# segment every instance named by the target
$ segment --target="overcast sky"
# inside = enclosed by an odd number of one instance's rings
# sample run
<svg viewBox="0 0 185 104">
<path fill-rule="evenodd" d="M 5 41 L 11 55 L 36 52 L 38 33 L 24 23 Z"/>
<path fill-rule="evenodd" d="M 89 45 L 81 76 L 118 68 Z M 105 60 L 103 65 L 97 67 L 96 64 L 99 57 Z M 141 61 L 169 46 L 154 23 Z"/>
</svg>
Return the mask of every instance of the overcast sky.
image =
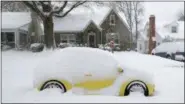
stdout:
<svg viewBox="0 0 185 104">
<path fill-rule="evenodd" d="M 150 15 L 153 14 L 154 14 L 156 18 L 156 22 L 163 21 L 171 21 L 169 20 L 174 21 L 171 19 L 174 19 L 176 15 L 179 10 L 184 10 L 184 2 L 145 2 L 145 20 L 148 20 Z"/>
</svg>

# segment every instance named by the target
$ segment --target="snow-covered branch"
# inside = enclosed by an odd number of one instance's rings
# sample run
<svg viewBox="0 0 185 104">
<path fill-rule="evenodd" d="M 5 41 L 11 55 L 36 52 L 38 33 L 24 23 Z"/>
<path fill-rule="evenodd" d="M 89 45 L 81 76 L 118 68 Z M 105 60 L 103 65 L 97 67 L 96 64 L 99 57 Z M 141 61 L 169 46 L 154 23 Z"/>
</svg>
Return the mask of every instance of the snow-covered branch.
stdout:
<svg viewBox="0 0 185 104">
<path fill-rule="evenodd" d="M 55 16 L 60 17 L 64 17 L 71 11 L 81 5 L 85 3 L 87 1 L 78 1 L 69 8 L 71 9 L 69 9 L 64 13 L 60 15 L 61 14 L 55 14 Z"/>
<path fill-rule="evenodd" d="M 44 19 L 44 15 L 41 10 L 37 7 L 37 5 L 34 1 L 30 2 L 32 1 L 23 1 L 23 3 L 27 6 L 33 11 L 37 13 L 40 17 L 42 19 Z"/>
<path fill-rule="evenodd" d="M 57 13 L 60 14 L 58 13 L 63 12 L 63 10 L 67 5 L 68 1 L 64 1 L 64 3 L 61 7 L 54 11 L 51 12 L 53 13 Z"/>
</svg>

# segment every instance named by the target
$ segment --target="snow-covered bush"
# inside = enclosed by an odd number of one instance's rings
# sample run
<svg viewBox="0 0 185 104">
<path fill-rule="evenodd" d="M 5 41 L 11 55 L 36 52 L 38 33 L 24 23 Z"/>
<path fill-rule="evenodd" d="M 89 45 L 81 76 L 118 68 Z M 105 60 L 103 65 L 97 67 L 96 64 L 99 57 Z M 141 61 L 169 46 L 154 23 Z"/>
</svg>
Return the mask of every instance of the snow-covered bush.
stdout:
<svg viewBox="0 0 185 104">
<path fill-rule="evenodd" d="M 110 51 L 111 51 L 111 47 L 109 45 L 105 44 L 98 44 L 98 48 L 103 50 Z"/>
<path fill-rule="evenodd" d="M 108 50 L 106 51 L 111 51 L 112 50 L 109 43 L 105 43 L 107 44 L 99 44 L 98 47 L 99 49 Z M 113 50 L 116 51 L 120 51 L 121 49 L 119 44 L 115 44 Z"/>
<path fill-rule="evenodd" d="M 98 44 L 98 48 L 104 50 L 104 45 L 102 44 Z"/>
<path fill-rule="evenodd" d="M 1 50 L 3 51 L 11 49 L 12 47 L 8 45 L 1 44 Z"/>
<path fill-rule="evenodd" d="M 39 52 L 43 51 L 44 47 L 44 44 L 42 43 L 34 43 L 32 44 L 31 44 L 30 48 L 32 52 Z"/>
</svg>

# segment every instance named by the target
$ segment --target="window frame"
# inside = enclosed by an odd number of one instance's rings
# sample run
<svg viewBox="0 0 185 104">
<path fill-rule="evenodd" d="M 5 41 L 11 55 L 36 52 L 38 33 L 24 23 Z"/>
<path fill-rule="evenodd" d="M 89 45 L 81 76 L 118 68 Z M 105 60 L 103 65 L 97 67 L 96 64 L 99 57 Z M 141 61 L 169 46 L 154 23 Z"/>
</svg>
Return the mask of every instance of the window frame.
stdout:
<svg viewBox="0 0 185 104">
<path fill-rule="evenodd" d="M 177 33 L 177 26 L 172 26 L 171 29 L 172 34 L 173 33 Z"/>
<path fill-rule="evenodd" d="M 76 43 L 76 39 L 75 34 L 60 34 L 60 42 L 64 43 Z M 73 38 L 70 38 L 71 35 Z M 65 36 L 65 40 L 64 38 Z M 66 42 L 63 42 L 64 41 Z M 72 42 L 72 41 L 73 41 L 74 42 Z"/>
<path fill-rule="evenodd" d="M 111 14 L 110 16 L 109 23 L 111 25 L 115 25 L 116 23 L 116 18 L 115 14 Z M 113 20 L 113 24 L 112 22 Z"/>
</svg>

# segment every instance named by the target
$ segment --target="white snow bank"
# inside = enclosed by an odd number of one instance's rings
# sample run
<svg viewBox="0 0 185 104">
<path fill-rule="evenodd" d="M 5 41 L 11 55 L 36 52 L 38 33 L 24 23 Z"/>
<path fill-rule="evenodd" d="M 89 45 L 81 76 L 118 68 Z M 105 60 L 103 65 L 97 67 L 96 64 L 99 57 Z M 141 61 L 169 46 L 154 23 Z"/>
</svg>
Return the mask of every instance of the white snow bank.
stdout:
<svg viewBox="0 0 185 104">
<path fill-rule="evenodd" d="M 55 79 L 64 79 L 74 83 L 80 82 L 89 78 L 85 78 L 87 74 L 91 74 L 93 76 L 89 79 L 94 79 L 109 78 L 115 77 L 117 75 L 117 71 L 118 63 L 114 58 L 114 56 L 109 52 L 104 51 L 99 49 L 88 48 L 82 47 L 84 48 L 78 47 L 68 47 L 70 48 L 65 48 L 60 50 L 56 50 L 49 56 L 40 64 L 35 68 L 35 81 L 34 79 L 35 87 L 43 81 L 54 78 Z"/>
<path fill-rule="evenodd" d="M 144 54 L 142 54 L 135 52 L 115 52 L 115 56 L 116 58 L 120 63 L 123 68 L 125 67 L 127 69 L 141 70 L 150 73 L 154 75 L 155 74 L 155 70 L 154 71 L 150 69 L 157 69 L 156 70 L 167 67 L 182 67 L 182 68 L 184 67 L 184 63 L 182 62 L 180 62 L 163 58 L 156 56 Z"/>
<path fill-rule="evenodd" d="M 104 95 L 76 95 L 71 91 L 64 94 L 59 93 L 57 90 L 48 90 L 40 92 L 33 88 L 34 72 L 34 67 L 41 63 L 53 53 L 53 51 L 44 50 L 44 51 L 39 53 L 35 53 L 23 51 L 8 51 L 2 52 L 2 102 L 7 103 L 85 103 L 89 102 L 94 103 L 116 103 L 114 102 L 123 103 L 180 103 L 184 103 L 184 67 L 179 67 L 184 65 L 184 63 L 166 59 L 160 57 L 149 55 L 145 55 L 134 52 L 116 52 L 114 54 L 119 61 L 121 63 L 125 66 L 127 66 L 132 69 L 145 71 L 154 75 L 155 84 L 156 88 L 156 92 L 154 96 L 150 97 L 144 97 L 140 95 L 134 93 L 129 96 L 122 97 L 112 96 L 104 96 L 109 95 L 117 91 L 113 91 L 114 87 L 110 87 L 103 91 Z"/>
</svg>

